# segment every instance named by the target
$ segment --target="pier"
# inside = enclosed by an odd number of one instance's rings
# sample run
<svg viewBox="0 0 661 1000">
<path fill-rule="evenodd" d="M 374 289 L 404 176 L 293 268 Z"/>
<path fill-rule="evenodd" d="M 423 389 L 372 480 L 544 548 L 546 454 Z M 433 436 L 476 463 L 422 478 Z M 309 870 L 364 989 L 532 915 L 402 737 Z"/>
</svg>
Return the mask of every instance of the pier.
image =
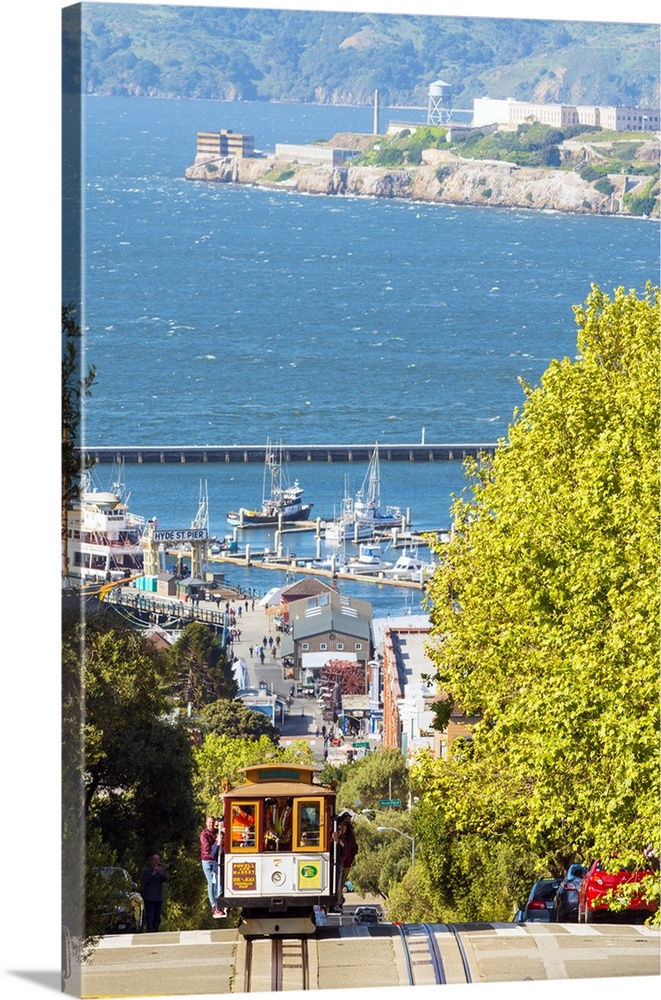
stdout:
<svg viewBox="0 0 661 1000">
<path fill-rule="evenodd" d="M 172 446 L 151 446 L 87 446 L 78 450 L 88 462 L 99 464 L 196 464 L 219 463 L 265 463 L 266 445 Z M 477 458 L 485 454 L 494 454 L 496 443 L 462 443 L 430 444 L 424 443 L 406 444 L 378 443 L 380 461 L 432 462 L 437 461 L 462 461 L 467 458 Z M 282 445 L 283 458 L 287 463 L 305 462 L 350 463 L 355 462 L 368 463 L 375 449 L 375 443 L 370 444 Z"/>
</svg>

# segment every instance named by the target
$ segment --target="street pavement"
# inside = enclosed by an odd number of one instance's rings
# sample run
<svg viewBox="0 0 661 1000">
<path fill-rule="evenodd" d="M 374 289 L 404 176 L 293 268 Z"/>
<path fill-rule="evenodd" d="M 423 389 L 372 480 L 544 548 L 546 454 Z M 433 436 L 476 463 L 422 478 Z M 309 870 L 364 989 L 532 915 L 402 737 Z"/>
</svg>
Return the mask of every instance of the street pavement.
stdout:
<svg viewBox="0 0 661 1000">
<path fill-rule="evenodd" d="M 306 739 L 316 759 L 323 765 L 323 738 L 316 735 L 323 725 L 322 713 L 315 699 L 311 697 L 299 697 L 295 695 L 295 681 L 285 677 L 277 639 L 282 634 L 276 630 L 273 619 L 260 604 L 259 600 L 245 599 L 241 601 L 229 599 L 230 607 L 235 609 L 236 627 L 240 635 L 232 641 L 231 651 L 246 664 L 250 687 L 258 690 L 261 683 L 265 683 L 269 693 L 276 694 L 290 705 L 284 723 L 280 727 L 282 745 L 293 739 Z M 329 746 L 329 761 L 334 762 L 346 762 L 351 743 L 343 741 L 337 746 Z M 215 603 L 201 600 L 200 607 L 216 608 Z M 264 662 L 262 663 L 259 654 L 260 646 L 264 649 Z M 336 735 L 342 737 L 341 732 L 335 727 Z M 269 637 L 273 638 L 273 643 L 269 644 Z M 221 609 L 226 604 L 222 600 Z"/>
</svg>

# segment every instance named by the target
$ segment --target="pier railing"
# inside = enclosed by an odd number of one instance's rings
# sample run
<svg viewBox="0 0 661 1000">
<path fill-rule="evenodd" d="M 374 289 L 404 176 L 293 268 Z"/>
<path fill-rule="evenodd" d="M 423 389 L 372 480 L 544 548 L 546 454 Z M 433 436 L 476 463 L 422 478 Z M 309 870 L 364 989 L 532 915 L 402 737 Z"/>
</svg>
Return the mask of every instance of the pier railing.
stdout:
<svg viewBox="0 0 661 1000">
<path fill-rule="evenodd" d="M 90 446 L 80 449 L 89 462 L 104 464 L 119 462 L 127 464 L 171 464 L 240 463 L 265 462 L 266 445 L 194 446 L 153 446 Z M 379 444 L 379 458 L 383 461 L 405 461 L 414 462 L 437 461 L 462 461 L 468 457 L 477 458 L 484 454 L 494 454 L 496 443 L 489 443 L 403 444 Z M 374 450 L 375 444 L 282 445 L 283 459 L 288 462 L 368 462 Z"/>
</svg>

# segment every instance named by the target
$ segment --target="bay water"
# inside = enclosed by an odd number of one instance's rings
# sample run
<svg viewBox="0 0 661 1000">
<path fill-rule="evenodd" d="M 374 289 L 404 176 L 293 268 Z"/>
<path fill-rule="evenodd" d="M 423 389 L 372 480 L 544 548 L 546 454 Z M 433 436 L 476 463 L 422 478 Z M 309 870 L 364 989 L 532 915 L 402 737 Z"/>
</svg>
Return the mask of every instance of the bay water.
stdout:
<svg viewBox="0 0 661 1000">
<path fill-rule="evenodd" d="M 268 439 L 293 443 L 491 442 L 505 436 L 515 408 L 524 401 L 519 379 L 534 385 L 553 358 L 576 355 L 576 333 L 572 305 L 584 302 L 593 281 L 608 292 L 621 285 L 643 292 L 646 280 L 659 281 L 659 228 L 648 220 L 322 196 L 185 181 L 184 169 L 194 161 L 197 131 L 227 128 L 254 135 L 256 148 L 271 152 L 277 142 L 308 142 L 344 131 L 371 131 L 371 108 L 87 97 L 83 100 L 82 261 L 85 362 L 96 366 L 97 378 L 86 406 L 84 440 L 89 445 L 263 444 Z M 211 532 L 224 535 L 226 510 L 261 502 L 262 468 L 252 465 L 167 466 L 129 466 L 126 474 L 132 508 L 166 527 L 186 527 L 194 516 L 202 480 L 209 491 Z M 382 500 L 411 508 L 414 528 L 448 527 L 450 496 L 465 487 L 461 463 L 381 463 Z M 291 469 L 320 517 L 338 510 L 348 473 L 353 490 L 360 485 L 365 467 L 309 463 Z M 374 586 L 363 596 L 390 613 L 411 604 L 411 592 Z M 424 121 L 423 110 L 382 109 L 382 119 Z M 65 257 L 64 298 L 76 279 Z M 277 582 L 273 573 L 250 585 L 263 590 Z"/>
</svg>

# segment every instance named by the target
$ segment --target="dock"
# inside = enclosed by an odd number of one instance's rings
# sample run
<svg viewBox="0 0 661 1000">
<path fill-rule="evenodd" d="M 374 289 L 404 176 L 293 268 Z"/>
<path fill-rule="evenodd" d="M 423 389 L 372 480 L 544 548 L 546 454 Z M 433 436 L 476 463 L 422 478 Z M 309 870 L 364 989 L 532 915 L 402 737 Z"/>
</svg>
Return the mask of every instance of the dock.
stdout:
<svg viewBox="0 0 661 1000">
<path fill-rule="evenodd" d="M 116 446 L 86 446 L 77 450 L 89 462 L 100 464 L 122 463 L 127 464 L 162 464 L 265 463 L 266 445 Z M 429 444 L 423 442 L 411 444 L 398 444 L 378 443 L 380 461 L 434 462 L 439 461 L 459 461 L 494 453 L 497 443 L 459 443 Z M 375 444 L 282 445 L 283 460 L 289 463 L 314 462 L 364 463 L 369 461 L 374 451 Z"/>
<path fill-rule="evenodd" d="M 254 568 L 284 572 L 288 574 L 311 575 L 340 580 L 347 580 L 355 582 L 393 586 L 422 590 L 423 586 L 420 582 L 390 579 L 381 573 L 365 575 L 321 568 L 310 565 L 312 558 L 300 559 L 294 556 L 290 557 L 271 556 L 268 560 L 256 558 L 249 554 L 247 555 L 216 555 L 212 557 L 214 561 L 224 564 L 229 564 L 239 566 L 243 568 Z"/>
</svg>

